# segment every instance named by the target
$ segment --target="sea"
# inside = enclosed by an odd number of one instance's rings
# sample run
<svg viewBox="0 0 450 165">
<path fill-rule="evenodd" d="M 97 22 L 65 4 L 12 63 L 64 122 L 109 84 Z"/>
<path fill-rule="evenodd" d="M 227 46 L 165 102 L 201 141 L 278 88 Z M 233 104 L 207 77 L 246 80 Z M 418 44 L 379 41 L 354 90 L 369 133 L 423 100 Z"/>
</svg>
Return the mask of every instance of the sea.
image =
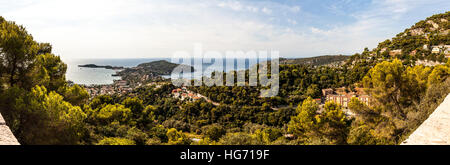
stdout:
<svg viewBox="0 0 450 165">
<path fill-rule="evenodd" d="M 68 66 L 66 74 L 66 79 L 71 81 L 76 84 L 89 85 L 103 85 L 112 84 L 114 80 L 120 80 L 122 77 L 111 76 L 120 70 L 115 70 L 100 68 L 94 68 L 78 67 L 78 65 L 92 64 L 101 65 L 119 66 L 128 67 L 134 67 L 142 63 L 146 63 L 154 61 L 165 60 L 171 62 L 173 61 L 169 58 L 124 58 L 120 59 L 62 59 Z M 233 68 L 225 67 L 215 66 L 210 63 L 203 63 L 203 74 L 208 75 L 214 71 L 224 71 L 228 72 L 232 70 L 238 70 L 249 69 L 249 64 L 247 59 L 244 66 L 237 65 Z M 170 78 L 170 75 L 164 75 L 165 78 Z M 200 70 L 196 69 L 193 75 L 195 75 L 195 72 L 200 72 Z M 199 68 L 198 66 L 192 65 L 194 68 Z M 197 77 L 191 77 L 194 78 L 199 78 Z M 192 61 L 196 59 L 191 59 Z"/>
</svg>

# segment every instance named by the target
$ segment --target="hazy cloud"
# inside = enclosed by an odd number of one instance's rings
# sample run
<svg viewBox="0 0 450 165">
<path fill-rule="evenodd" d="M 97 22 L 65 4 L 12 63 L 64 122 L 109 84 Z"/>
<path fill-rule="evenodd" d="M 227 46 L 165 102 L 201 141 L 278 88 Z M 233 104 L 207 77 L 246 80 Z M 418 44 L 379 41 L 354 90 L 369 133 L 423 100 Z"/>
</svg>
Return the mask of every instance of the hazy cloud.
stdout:
<svg viewBox="0 0 450 165">
<path fill-rule="evenodd" d="M 183 0 L 77 0 L 5 0 L 0 2 L 0 14 L 7 19 L 25 25 L 31 34 L 40 42 L 49 42 L 53 44 L 55 52 L 65 58 L 74 58 L 167 57 L 180 50 L 191 51 L 194 43 L 203 43 L 205 50 L 248 50 L 269 49 L 280 50 L 280 55 L 285 57 L 300 56 L 312 56 L 326 54 L 348 54 L 360 51 L 365 47 L 374 47 L 378 42 L 391 37 L 419 20 L 440 12 L 445 12 L 450 7 L 449 2 L 442 0 L 430 2 L 423 0 L 409 0 L 354 1 L 348 0 L 327 2 L 307 1 L 294 2 L 288 1 L 257 1 Z"/>
</svg>

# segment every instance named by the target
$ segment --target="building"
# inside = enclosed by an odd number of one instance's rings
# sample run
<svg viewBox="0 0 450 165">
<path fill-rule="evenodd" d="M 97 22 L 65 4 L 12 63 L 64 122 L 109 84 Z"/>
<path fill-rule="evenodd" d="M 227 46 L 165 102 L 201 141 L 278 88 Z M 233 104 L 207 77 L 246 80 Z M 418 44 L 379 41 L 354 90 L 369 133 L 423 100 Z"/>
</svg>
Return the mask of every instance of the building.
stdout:
<svg viewBox="0 0 450 165">
<path fill-rule="evenodd" d="M 390 57 L 391 56 L 395 56 L 400 55 L 402 54 L 402 50 L 400 49 L 395 49 L 397 50 L 393 50 L 389 52 Z"/>
<path fill-rule="evenodd" d="M 444 54 L 448 59 L 450 56 L 450 45 L 440 45 L 436 46 L 432 46 L 432 53 L 438 54 L 443 53 L 444 53 Z"/>
<path fill-rule="evenodd" d="M 350 91 L 346 88 L 342 87 L 344 88 L 328 89 L 323 89 L 322 91 L 323 95 L 323 99 L 326 103 L 331 101 L 336 103 L 339 104 L 345 108 L 348 108 L 348 104 L 354 96 L 355 97 L 359 99 L 359 100 L 367 105 L 370 105 L 370 96 L 365 93 L 363 89 L 364 88 L 355 88 L 355 91 Z"/>
<path fill-rule="evenodd" d="M 439 54 L 441 51 L 442 50 L 438 47 L 433 47 L 432 52 L 432 53 Z"/>
<path fill-rule="evenodd" d="M 423 49 L 426 50 L 428 50 L 428 45 L 426 43 L 424 46 L 423 44 Z"/>
<path fill-rule="evenodd" d="M 207 98 L 197 93 L 190 91 L 186 89 L 188 88 L 184 87 L 182 88 L 173 89 L 171 93 L 173 98 L 180 99 L 180 100 L 195 101 L 199 100 L 203 98 L 206 100 L 208 100 Z"/>
<path fill-rule="evenodd" d="M 116 86 L 123 87 L 128 85 L 126 84 L 128 84 L 126 80 L 118 80 L 114 82 Z"/>
</svg>

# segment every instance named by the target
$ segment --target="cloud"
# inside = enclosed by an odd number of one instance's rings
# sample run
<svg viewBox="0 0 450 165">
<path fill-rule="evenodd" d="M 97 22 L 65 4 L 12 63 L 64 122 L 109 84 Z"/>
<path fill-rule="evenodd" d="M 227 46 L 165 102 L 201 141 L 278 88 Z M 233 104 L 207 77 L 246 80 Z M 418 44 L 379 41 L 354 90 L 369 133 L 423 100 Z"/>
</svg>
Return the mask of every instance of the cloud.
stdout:
<svg viewBox="0 0 450 165">
<path fill-rule="evenodd" d="M 354 7 L 355 1 L 344 0 L 342 4 L 348 4 L 351 8 L 345 5 L 336 6 L 336 10 L 344 12 L 338 17 L 332 18 L 327 14 L 334 13 L 326 8 L 321 8 L 322 4 L 313 4 L 305 7 L 302 3 L 287 4 L 276 1 L 232 1 L 206 0 L 202 1 L 192 0 L 177 1 L 173 0 L 76 0 L 63 1 L 59 0 L 13 0 L 0 2 L 0 12 L 6 19 L 15 21 L 19 24 L 24 24 L 30 33 L 40 42 L 49 42 L 53 44 L 55 52 L 65 58 L 112 58 L 135 57 L 168 57 L 177 51 L 191 51 L 194 43 L 202 43 L 205 50 L 225 51 L 230 50 L 279 50 L 283 57 L 301 57 L 328 54 L 349 54 L 358 52 L 365 47 L 374 47 L 378 42 L 391 37 L 413 23 L 433 13 L 448 9 L 448 1 L 431 2 L 416 0 L 407 1 L 397 0 L 391 0 L 373 1 L 362 6 L 358 4 Z M 320 11 L 315 13 L 314 9 Z"/>
<path fill-rule="evenodd" d="M 287 19 L 287 20 L 290 24 L 294 25 L 298 24 L 296 23 L 298 22 L 292 19 Z"/>
<path fill-rule="evenodd" d="M 292 12 L 296 13 L 300 11 L 301 10 L 300 6 L 293 6 L 291 9 Z"/>
<path fill-rule="evenodd" d="M 262 10 L 263 13 L 271 15 L 269 14 L 272 14 L 272 10 L 268 8 L 264 7 Z"/>
<path fill-rule="evenodd" d="M 226 2 L 221 2 L 216 6 L 222 7 L 220 8 L 230 9 L 236 11 L 243 11 L 256 12 L 254 13 L 259 12 L 260 8 L 256 6 L 249 5 L 245 5 L 238 1 L 224 1 Z"/>
</svg>

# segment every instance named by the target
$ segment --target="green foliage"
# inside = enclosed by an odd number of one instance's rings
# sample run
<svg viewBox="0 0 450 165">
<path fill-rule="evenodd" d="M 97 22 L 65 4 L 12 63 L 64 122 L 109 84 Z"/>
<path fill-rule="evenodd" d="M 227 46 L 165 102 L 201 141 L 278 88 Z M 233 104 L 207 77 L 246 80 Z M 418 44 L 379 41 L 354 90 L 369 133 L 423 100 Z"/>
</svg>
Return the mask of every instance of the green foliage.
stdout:
<svg viewBox="0 0 450 165">
<path fill-rule="evenodd" d="M 255 137 L 247 133 L 239 132 L 241 133 L 230 133 L 226 134 L 223 138 L 220 139 L 219 144 L 224 145 L 256 145 L 260 144 Z"/>
<path fill-rule="evenodd" d="M 116 105 L 107 105 L 103 108 L 99 110 L 95 117 L 97 119 L 94 119 L 100 123 L 105 124 L 107 124 L 116 121 L 124 124 L 128 122 L 132 115 L 132 113 L 130 109 L 129 108 L 125 108 L 125 106 L 118 104 L 114 104 Z"/>
<path fill-rule="evenodd" d="M 280 129 L 276 128 L 267 128 L 263 130 L 256 130 L 255 133 L 254 133 L 257 139 L 265 144 L 270 144 L 278 139 L 283 136 L 282 131 Z"/>
<path fill-rule="evenodd" d="M 127 109 L 128 107 L 132 112 L 134 116 L 135 117 L 136 117 L 140 116 L 144 109 L 143 101 L 138 98 L 134 98 L 128 97 L 120 104 L 124 105 Z"/>
<path fill-rule="evenodd" d="M 396 144 L 395 129 L 396 129 L 394 123 L 388 118 L 383 115 L 380 109 L 376 108 L 374 109 L 369 107 L 354 97 L 349 104 L 349 108 L 352 112 L 356 114 L 356 119 L 352 123 L 351 129 L 348 136 L 347 140 L 348 144 L 357 145 L 369 145 L 392 144 Z"/>
<path fill-rule="evenodd" d="M 35 61 L 36 66 L 34 71 L 35 73 L 35 84 L 37 84 L 44 85 L 48 90 L 52 91 L 56 91 L 61 88 L 64 88 L 66 85 L 65 74 L 67 69 L 67 65 L 62 62 L 59 56 L 56 56 L 52 54 L 48 53 L 44 54 L 42 54 L 36 57 L 36 63 Z M 51 52 L 51 45 L 50 48 L 42 48 L 44 49 L 50 49 Z M 43 52 L 47 52 L 50 50 L 43 50 Z M 41 46 L 42 47 L 42 43 Z"/>
<path fill-rule="evenodd" d="M 325 104 L 323 112 L 319 114 L 318 112 L 319 108 L 316 102 L 312 98 L 308 98 L 297 108 L 298 116 L 292 117 L 289 123 L 288 127 L 288 131 L 292 133 L 297 137 L 300 142 L 308 144 L 345 144 L 348 131 L 348 122 L 345 115 L 342 110 L 340 106 L 334 103 L 330 102 Z"/>
<path fill-rule="evenodd" d="M 8 107 L 12 108 L 4 113 L 8 116 L 7 120 L 14 124 L 10 125 L 15 134 L 23 144 L 77 144 L 84 133 L 84 121 L 87 115 L 77 106 L 73 106 L 69 103 L 64 101 L 62 96 L 54 92 L 48 92 L 46 88 L 42 86 L 37 86 L 29 92 L 27 92 L 16 87 L 8 89 L 6 94 L 15 97 Z"/>
<path fill-rule="evenodd" d="M 92 109 L 96 110 L 100 109 L 109 104 L 114 104 L 114 101 L 112 97 L 107 95 L 102 95 L 95 97 L 89 104 L 89 105 Z"/>
<path fill-rule="evenodd" d="M 389 62 L 385 61 L 379 64 L 372 68 L 363 80 L 364 87 L 366 88 L 368 92 L 380 105 L 384 105 L 388 109 L 392 109 L 393 115 L 399 115 L 405 118 L 405 112 L 403 112 L 403 104 L 405 104 L 406 98 L 406 93 L 404 89 L 408 88 L 410 84 L 406 84 L 404 77 L 404 73 L 405 69 L 402 63 L 398 60 L 394 60 L 393 62 Z"/>
<path fill-rule="evenodd" d="M 181 132 L 183 131 L 178 131 L 174 128 L 172 128 L 168 130 L 166 134 L 168 138 L 168 144 L 175 145 L 187 145 L 191 143 L 191 141 Z"/>
<path fill-rule="evenodd" d="M 305 100 L 302 104 L 298 106 L 296 112 L 297 110 L 298 115 L 296 116 L 291 117 L 291 121 L 289 123 L 288 131 L 293 133 L 297 136 L 302 138 L 305 137 L 306 138 L 311 131 L 316 129 L 315 126 L 316 128 L 317 121 L 315 117 L 317 115 L 318 107 L 317 103 L 311 98 L 309 96 L 309 98 Z"/>
<path fill-rule="evenodd" d="M 319 130 L 321 138 L 324 139 L 326 144 L 346 144 L 346 140 L 348 132 L 349 122 L 346 117 L 343 111 L 342 110 L 341 106 L 333 102 L 327 102 L 324 106 L 324 112 L 317 117 L 316 116 L 318 122 Z"/>
<path fill-rule="evenodd" d="M 450 67 L 448 66 L 443 65 L 439 65 L 435 67 L 429 76 L 428 81 L 428 85 L 438 84 L 442 82 L 448 78 L 450 74 Z"/>
<path fill-rule="evenodd" d="M 84 88 L 79 86 L 80 85 L 75 85 L 71 87 L 66 87 L 64 93 L 63 91 L 64 99 L 65 101 L 69 102 L 73 105 L 81 106 L 82 105 L 86 104 L 89 98 L 89 94 L 88 93 Z"/>
<path fill-rule="evenodd" d="M 221 126 L 217 125 L 212 125 L 207 127 L 205 132 L 205 136 L 211 140 L 216 141 L 218 141 L 222 136 L 226 134 L 226 130 Z"/>
<path fill-rule="evenodd" d="M 103 139 L 96 144 L 99 145 L 135 145 L 135 142 L 132 140 L 127 139 L 123 138 L 111 137 L 107 137 Z"/>
<path fill-rule="evenodd" d="M 153 132 L 153 137 L 156 138 L 160 139 L 162 143 L 163 142 L 168 142 L 168 137 L 167 135 L 168 129 L 161 125 L 158 125 L 154 127 L 150 130 Z"/>
<path fill-rule="evenodd" d="M 148 135 L 139 129 L 135 127 L 128 129 L 127 133 L 126 138 L 129 139 L 133 140 L 136 144 L 137 145 L 145 145 L 147 143 Z"/>
<path fill-rule="evenodd" d="M 327 55 L 325 56 L 320 56 L 308 58 L 291 59 L 287 59 L 281 58 L 280 60 L 280 64 L 301 65 L 306 65 L 317 66 L 331 64 L 341 62 L 346 60 L 350 57 L 349 56 L 339 55 Z"/>
<path fill-rule="evenodd" d="M 31 72 L 34 67 L 34 61 L 38 53 L 39 48 L 38 44 L 34 41 L 32 36 L 28 33 L 24 27 L 9 21 L 3 21 L 0 25 L 0 50 L 2 55 L 1 57 L 3 62 L 2 64 L 6 72 L 4 76 L 6 76 L 9 87 L 13 87 L 14 85 L 18 85 L 26 87 L 26 90 L 34 86 L 31 82 L 32 79 L 30 75 Z"/>
<path fill-rule="evenodd" d="M 321 91 L 318 86 L 319 85 L 313 84 L 309 86 L 306 91 L 306 96 L 314 98 L 317 98 L 321 96 L 322 95 Z"/>
</svg>

